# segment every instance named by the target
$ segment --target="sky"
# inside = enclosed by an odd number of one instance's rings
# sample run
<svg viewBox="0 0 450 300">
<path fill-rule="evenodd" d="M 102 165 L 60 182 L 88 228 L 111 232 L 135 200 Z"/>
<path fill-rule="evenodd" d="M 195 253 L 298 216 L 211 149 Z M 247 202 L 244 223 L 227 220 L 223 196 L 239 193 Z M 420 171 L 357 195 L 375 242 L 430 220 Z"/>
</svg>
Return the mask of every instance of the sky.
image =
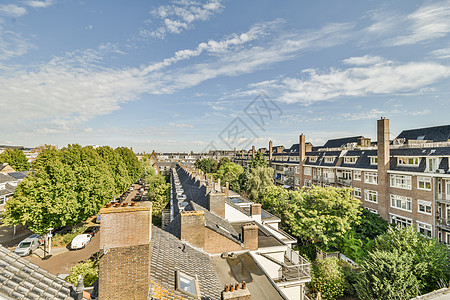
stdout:
<svg viewBox="0 0 450 300">
<path fill-rule="evenodd" d="M 268 147 L 268 141 L 287 147 L 298 142 L 299 134 L 304 133 L 307 141 L 319 146 L 329 139 L 360 135 L 376 139 L 376 120 L 383 116 L 390 119 L 391 139 L 406 129 L 450 124 L 450 1 L 418 1 L 412 0 L 370 1 L 352 0 L 330 1 L 206 0 L 149 1 L 89 0 L 1 0 L 0 8 L 0 144 L 32 147 L 45 144 L 55 144 L 62 148 L 67 144 L 123 146 L 132 147 L 135 152 L 175 152 L 258 147 Z"/>
</svg>

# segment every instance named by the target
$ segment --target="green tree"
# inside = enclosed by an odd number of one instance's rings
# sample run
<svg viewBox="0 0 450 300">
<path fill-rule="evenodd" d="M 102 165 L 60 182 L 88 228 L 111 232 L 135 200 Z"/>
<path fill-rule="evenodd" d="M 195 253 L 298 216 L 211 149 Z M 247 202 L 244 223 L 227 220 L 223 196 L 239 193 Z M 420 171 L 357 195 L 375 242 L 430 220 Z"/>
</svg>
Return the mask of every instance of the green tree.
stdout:
<svg viewBox="0 0 450 300">
<path fill-rule="evenodd" d="M 219 163 L 215 160 L 210 158 L 206 158 L 202 159 L 197 159 L 195 163 L 196 168 L 200 169 L 201 170 L 206 173 L 213 173 L 217 171 Z"/>
<path fill-rule="evenodd" d="M 87 260 L 71 268 L 70 274 L 66 277 L 66 281 L 76 286 L 78 283 L 78 276 L 82 274 L 84 285 L 86 286 L 90 286 L 98 279 L 99 269 L 99 261 Z"/>
<path fill-rule="evenodd" d="M 99 147 L 96 150 L 102 159 L 108 166 L 114 180 L 115 186 L 114 194 L 118 195 L 124 192 L 132 182 L 128 172 L 127 167 L 118 152 L 114 151 L 111 147 L 107 146 Z"/>
<path fill-rule="evenodd" d="M 114 150 L 115 151 L 122 157 L 122 158 L 127 168 L 129 176 L 133 182 L 139 179 L 142 175 L 143 171 L 142 167 L 137 158 L 131 149 L 124 147 L 119 147 Z"/>
<path fill-rule="evenodd" d="M 372 213 L 367 208 L 362 210 L 361 218 L 360 222 L 353 224 L 352 226 L 355 232 L 355 238 L 363 241 L 372 240 L 378 236 L 382 234 L 386 233 L 389 227 L 389 223 L 384 219 L 377 214 Z"/>
<path fill-rule="evenodd" d="M 440 287 L 439 285 L 442 281 L 448 283 L 450 280 L 450 249 L 441 243 L 436 239 L 426 237 L 421 234 L 412 226 L 405 227 L 407 228 L 397 229 L 389 228 L 387 233 L 379 236 L 375 241 L 374 251 L 381 251 L 390 252 L 392 256 L 397 250 L 400 254 L 406 253 L 410 256 L 414 267 L 412 271 L 420 283 L 419 287 L 422 294 L 430 292 Z"/>
<path fill-rule="evenodd" d="M 227 162 L 222 164 L 214 175 L 214 179 L 220 178 L 222 182 L 222 183 L 229 182 L 230 188 L 232 190 L 236 192 L 240 192 L 239 177 L 244 171 L 244 169 L 240 166 L 236 164 L 231 162 Z"/>
<path fill-rule="evenodd" d="M 325 247 L 336 242 L 337 238 L 342 238 L 347 230 L 351 230 L 351 225 L 359 220 L 361 201 L 351 195 L 351 189 L 341 188 L 325 188 L 314 186 L 308 190 L 299 190 L 291 192 L 290 205 L 288 205 L 285 213 L 286 221 L 290 228 L 291 232 L 302 240 L 314 243 L 322 243 Z"/>
<path fill-rule="evenodd" d="M 255 201 L 259 202 L 262 198 L 264 194 L 266 188 L 273 185 L 273 170 L 271 167 L 257 166 L 255 168 L 251 168 L 248 174 L 246 181 L 246 189 L 249 193 L 250 198 Z"/>
<path fill-rule="evenodd" d="M 255 158 L 252 158 L 249 162 L 249 166 L 251 169 L 254 168 L 261 167 L 265 167 L 267 166 L 267 162 L 264 158 L 263 154 L 261 152 L 257 152 L 255 155 Z"/>
<path fill-rule="evenodd" d="M 344 289 L 344 278 L 342 268 L 339 264 L 339 260 L 334 257 L 330 258 L 327 258 L 323 260 L 317 260 L 315 264 L 312 267 L 312 276 L 311 283 L 312 289 L 316 292 L 320 292 L 324 300 L 331 300 L 343 295 Z"/>
<path fill-rule="evenodd" d="M 263 195 L 260 201 L 262 205 L 262 208 L 268 211 L 281 218 L 282 222 L 282 225 L 286 225 L 286 218 L 285 213 L 288 207 L 291 195 L 290 191 L 287 190 L 280 186 L 271 185 L 271 186 L 266 187 Z"/>
<path fill-rule="evenodd" d="M 361 264 L 361 271 L 359 275 L 355 286 L 359 299 L 367 300 L 374 299 L 410 299 L 416 297 L 422 285 L 415 275 L 416 271 L 422 272 L 423 266 L 414 266 L 412 254 L 395 249 L 392 251 L 385 251 L 379 250 L 369 253 L 368 258 Z"/>
<path fill-rule="evenodd" d="M 166 207 L 170 200 L 170 190 L 171 186 L 170 183 L 167 183 L 165 177 L 160 174 L 156 175 L 149 175 L 145 176 L 144 180 L 148 188 L 148 197 L 151 202 L 152 200 L 152 215 L 155 217 L 154 220 L 157 221 L 161 215 L 163 209 Z"/>
<path fill-rule="evenodd" d="M 7 163 L 14 169 L 19 172 L 22 171 L 27 171 L 30 169 L 30 165 L 26 157 L 22 151 L 18 149 L 6 149 L 5 151 L 0 154 L 0 163 Z"/>
<path fill-rule="evenodd" d="M 27 227 L 34 232 L 42 234 L 47 232 L 47 228 L 54 228 L 71 224 L 75 224 L 78 220 L 78 196 L 76 190 L 77 180 L 76 175 L 70 166 L 64 164 L 61 151 L 50 149 L 44 149 L 33 163 L 34 174 L 31 174 L 17 186 L 14 197 L 6 203 L 6 208 L 3 221 L 4 224 L 16 225 L 19 224 Z"/>
</svg>

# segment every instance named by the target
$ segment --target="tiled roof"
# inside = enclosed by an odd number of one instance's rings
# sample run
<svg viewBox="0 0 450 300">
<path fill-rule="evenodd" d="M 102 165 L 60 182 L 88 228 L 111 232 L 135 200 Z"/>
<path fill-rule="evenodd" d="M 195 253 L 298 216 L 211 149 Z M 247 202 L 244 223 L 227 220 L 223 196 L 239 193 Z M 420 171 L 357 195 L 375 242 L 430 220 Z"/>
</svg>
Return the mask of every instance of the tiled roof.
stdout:
<svg viewBox="0 0 450 300">
<path fill-rule="evenodd" d="M 22 172 L 11 172 L 7 174 L 11 176 L 12 177 L 13 177 L 17 180 L 23 179 L 27 177 L 29 172 L 28 171 L 24 171 Z"/>
<path fill-rule="evenodd" d="M 187 200 L 191 200 L 195 202 L 205 208 L 209 210 L 209 205 L 207 200 L 206 191 L 206 187 L 200 185 L 200 183 L 190 178 L 185 170 L 179 166 L 177 166 L 176 170 L 178 174 L 180 182 L 183 187 Z"/>
<path fill-rule="evenodd" d="M 396 138 L 404 138 L 407 140 L 431 140 L 435 142 L 444 142 L 450 140 L 450 125 L 446 125 L 442 126 L 439 126 L 423 128 L 407 130 L 402 131 Z"/>
<path fill-rule="evenodd" d="M 3 296 L 14 299 L 74 299 L 73 294 L 73 286 L 60 278 L 39 267 L 2 246 L 0 246 L 0 299 Z"/>
<path fill-rule="evenodd" d="M 13 177 L 8 174 L 6 174 L 0 173 L 0 183 L 14 182 L 18 180 L 17 179 Z"/>
<path fill-rule="evenodd" d="M 211 258 L 207 255 L 179 240 L 171 234 L 153 226 L 151 243 L 152 247 L 151 258 L 151 267 L 150 271 L 152 280 L 157 284 L 179 296 L 183 299 L 194 299 L 194 298 L 175 290 L 175 271 L 177 270 L 186 274 L 192 277 L 198 276 L 199 285 L 202 299 L 221 299 L 221 294 L 222 288 L 214 268 L 211 262 Z"/>
</svg>

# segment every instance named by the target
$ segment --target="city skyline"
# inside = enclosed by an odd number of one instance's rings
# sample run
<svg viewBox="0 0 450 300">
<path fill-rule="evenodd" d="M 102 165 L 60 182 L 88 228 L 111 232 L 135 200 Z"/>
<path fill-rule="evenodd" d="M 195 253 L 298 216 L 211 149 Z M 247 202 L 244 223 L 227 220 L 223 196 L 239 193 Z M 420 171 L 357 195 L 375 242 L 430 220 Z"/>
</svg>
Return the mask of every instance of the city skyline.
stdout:
<svg viewBox="0 0 450 300">
<path fill-rule="evenodd" d="M 31 1 L 8 1 L 0 5 L 0 108 L 2 112 L 0 144 L 35 146 L 42 144 L 56 144 L 62 147 L 70 143 L 132 147 L 137 151 L 203 151 L 213 147 L 222 149 L 247 148 L 250 143 L 265 148 L 269 140 L 288 146 L 298 142 L 298 134 L 305 133 L 307 141 L 321 146 L 327 139 L 361 135 L 376 139 L 376 118 L 385 117 L 391 120 L 391 139 L 405 129 L 448 125 L 450 58 L 450 1 L 377 1 L 361 3 L 357 1 L 302 3 L 295 1 L 277 3 L 270 1 L 174 1 L 136 2 L 130 5 L 120 1 Z M 240 131 L 240 137 L 230 140 L 230 132 Z M 264 118 L 258 107 L 266 109 Z"/>
</svg>

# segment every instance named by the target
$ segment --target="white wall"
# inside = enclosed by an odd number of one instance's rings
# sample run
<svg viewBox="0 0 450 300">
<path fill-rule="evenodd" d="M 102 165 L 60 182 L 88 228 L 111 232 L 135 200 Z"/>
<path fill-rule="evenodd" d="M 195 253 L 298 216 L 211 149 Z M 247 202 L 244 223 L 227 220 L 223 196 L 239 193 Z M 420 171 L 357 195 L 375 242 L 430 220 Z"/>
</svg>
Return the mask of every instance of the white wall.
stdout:
<svg viewBox="0 0 450 300">
<path fill-rule="evenodd" d="M 225 204 L 225 219 L 229 221 L 230 222 L 234 222 L 249 221 L 253 220 L 250 217 L 243 213 L 238 210 L 230 205 L 226 203 Z"/>
<path fill-rule="evenodd" d="M 295 285 L 297 286 L 281 287 L 280 288 L 285 295 L 287 296 L 289 300 L 299 300 L 301 291 L 300 285 Z"/>
<path fill-rule="evenodd" d="M 275 279 L 279 278 L 279 272 L 278 272 L 281 267 L 280 265 L 273 262 L 268 259 L 263 257 L 263 256 L 255 254 L 254 257 L 264 270 L 270 277 L 270 278 Z"/>
</svg>

